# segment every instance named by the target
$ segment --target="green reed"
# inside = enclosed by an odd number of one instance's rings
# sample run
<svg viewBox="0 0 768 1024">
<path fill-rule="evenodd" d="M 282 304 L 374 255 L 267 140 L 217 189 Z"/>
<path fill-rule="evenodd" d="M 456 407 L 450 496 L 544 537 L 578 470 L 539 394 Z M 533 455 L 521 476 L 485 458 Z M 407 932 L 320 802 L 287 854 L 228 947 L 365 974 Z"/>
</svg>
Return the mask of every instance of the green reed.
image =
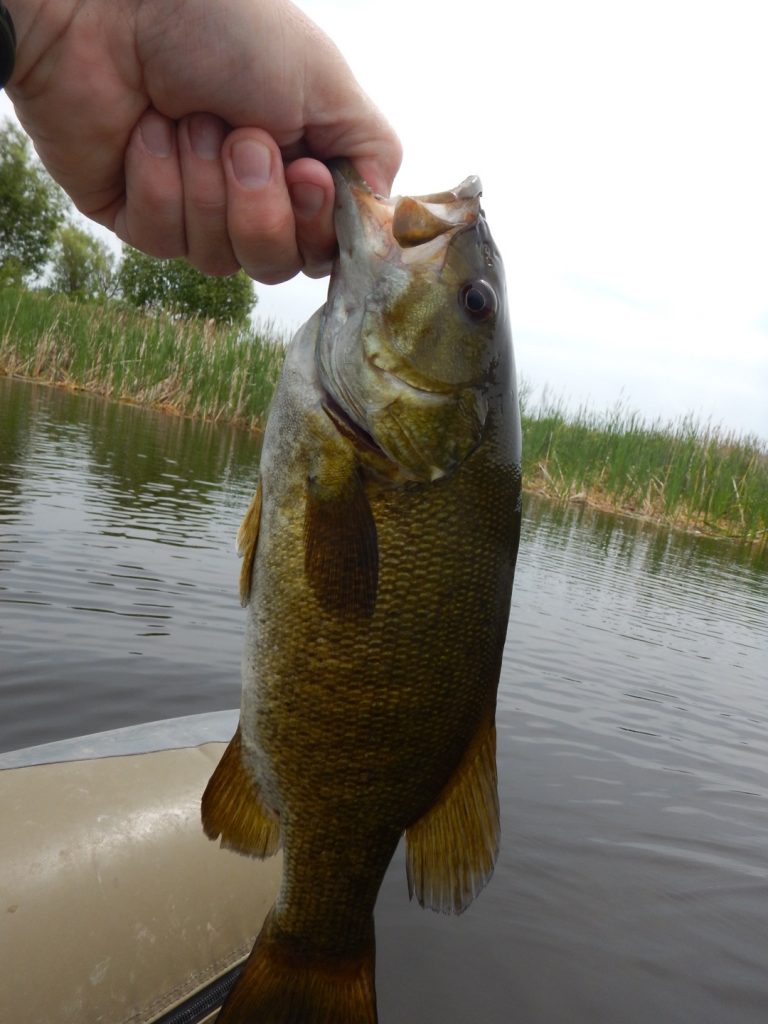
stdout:
<svg viewBox="0 0 768 1024">
<path fill-rule="evenodd" d="M 269 327 L 247 332 L 141 313 L 115 302 L 77 303 L 60 296 L 4 288 L 0 290 L 0 372 L 35 377 L 141 403 L 163 406 L 189 415 L 262 427 L 284 357 L 284 344 Z M 537 407 L 531 407 L 530 388 L 522 386 L 524 485 L 560 500 L 583 500 L 609 509 L 635 513 L 691 529 L 768 544 L 768 444 L 754 437 L 744 437 L 689 417 L 672 422 L 647 421 L 621 403 L 605 414 L 584 407 L 571 415 L 561 401 L 544 396 Z"/>
<path fill-rule="evenodd" d="M 255 331 L 221 327 L 198 320 L 176 320 L 166 315 L 149 315 L 116 302 L 78 303 L 61 296 L 4 288 L 0 290 L 0 372 L 34 377 L 144 404 L 164 406 L 188 415 L 238 422 L 254 428 L 262 426 L 284 357 L 284 343 L 269 327 Z"/>
<path fill-rule="evenodd" d="M 739 435 L 688 416 L 675 421 L 647 421 L 620 402 L 608 413 L 597 413 L 583 406 L 574 414 L 567 413 L 562 402 L 544 396 L 539 406 L 531 409 L 528 389 L 523 388 L 523 474 L 526 484 L 561 500 L 586 500 L 605 507 L 647 516 L 673 524 L 765 543 L 768 535 L 768 445 L 756 437 Z"/>
</svg>

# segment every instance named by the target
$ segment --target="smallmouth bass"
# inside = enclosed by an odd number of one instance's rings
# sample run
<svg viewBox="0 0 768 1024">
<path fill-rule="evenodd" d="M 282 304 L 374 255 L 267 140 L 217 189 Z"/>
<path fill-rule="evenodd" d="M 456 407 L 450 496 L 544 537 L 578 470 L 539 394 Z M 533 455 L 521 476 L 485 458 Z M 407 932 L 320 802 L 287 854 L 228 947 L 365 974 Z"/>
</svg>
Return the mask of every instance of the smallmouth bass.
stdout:
<svg viewBox="0 0 768 1024">
<path fill-rule="evenodd" d="M 284 848 L 282 885 L 240 978 L 220 1012 L 219 1024 L 375 1024 L 373 911 L 378 889 L 401 836 L 405 834 L 409 892 L 425 907 L 460 914 L 491 877 L 500 839 L 493 718 L 520 530 L 520 427 L 503 266 L 480 206 L 480 182 L 472 177 L 450 192 L 389 199 L 374 194 L 346 161 L 333 166 L 339 248 L 326 303 L 297 334 L 288 351 L 266 427 L 258 489 L 237 536 L 244 558 L 240 595 L 248 606 L 240 725 L 203 795 L 205 834 L 237 852 L 264 857 Z"/>
</svg>

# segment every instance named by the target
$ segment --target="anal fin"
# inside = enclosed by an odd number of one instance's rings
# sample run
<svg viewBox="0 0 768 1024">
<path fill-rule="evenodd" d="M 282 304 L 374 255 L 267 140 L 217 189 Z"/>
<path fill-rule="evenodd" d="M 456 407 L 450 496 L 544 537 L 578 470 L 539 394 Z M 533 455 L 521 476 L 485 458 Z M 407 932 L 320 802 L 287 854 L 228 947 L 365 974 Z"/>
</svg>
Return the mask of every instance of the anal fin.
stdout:
<svg viewBox="0 0 768 1024">
<path fill-rule="evenodd" d="M 201 807 L 203 828 L 207 837 L 214 840 L 221 836 L 221 846 L 243 854 L 263 858 L 270 856 L 278 850 L 280 838 L 278 822 L 265 806 L 255 783 L 248 775 L 242 762 L 240 727 L 227 747 L 204 792 Z"/>
<path fill-rule="evenodd" d="M 243 563 L 241 569 L 239 583 L 240 600 L 243 606 L 247 605 L 250 597 L 252 573 L 259 532 L 262 498 L 261 482 L 260 481 L 238 531 L 236 542 L 237 553 L 243 557 Z"/>
<path fill-rule="evenodd" d="M 406 831 L 406 866 L 410 897 L 415 896 L 422 906 L 445 913 L 462 913 L 491 878 L 499 848 L 500 826 L 497 785 L 495 724 L 490 714 L 481 724 L 461 761 L 433 806 Z"/>
</svg>

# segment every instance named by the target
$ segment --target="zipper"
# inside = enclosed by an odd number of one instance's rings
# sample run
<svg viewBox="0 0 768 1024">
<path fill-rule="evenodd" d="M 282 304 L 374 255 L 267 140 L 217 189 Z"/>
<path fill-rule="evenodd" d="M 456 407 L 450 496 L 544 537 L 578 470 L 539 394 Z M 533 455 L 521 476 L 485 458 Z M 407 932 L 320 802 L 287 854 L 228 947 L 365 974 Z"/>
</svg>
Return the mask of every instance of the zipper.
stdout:
<svg viewBox="0 0 768 1024">
<path fill-rule="evenodd" d="M 233 968 L 223 975 L 215 979 L 205 987 L 159 1018 L 155 1020 L 154 1024 L 197 1024 L 222 1004 L 243 969 L 242 964 Z"/>
</svg>

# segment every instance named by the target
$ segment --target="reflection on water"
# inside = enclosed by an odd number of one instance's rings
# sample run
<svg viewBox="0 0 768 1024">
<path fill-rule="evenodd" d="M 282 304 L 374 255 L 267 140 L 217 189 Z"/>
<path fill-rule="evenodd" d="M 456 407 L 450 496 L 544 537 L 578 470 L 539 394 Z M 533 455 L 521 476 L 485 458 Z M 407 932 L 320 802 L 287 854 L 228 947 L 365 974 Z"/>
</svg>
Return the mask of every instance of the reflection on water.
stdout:
<svg viewBox="0 0 768 1024">
<path fill-rule="evenodd" d="M 241 619 L 236 592 L 237 561 L 233 539 L 256 475 L 259 442 L 252 435 L 58 390 L 0 379 L 0 696 L 7 710 L 0 721 L 0 748 L 6 749 L 126 724 L 233 705 L 238 704 Z"/>
<path fill-rule="evenodd" d="M 433 1021 L 607 1024 L 763 1022 L 768 999 L 768 573 L 747 551 L 580 509 L 558 508 L 528 497 L 499 702 L 499 760 L 504 842 L 496 873 L 488 889 L 459 922 L 403 907 L 402 863 L 393 866 L 385 883 L 378 916 L 383 1021 L 417 1021 L 422 1008 Z"/>
<path fill-rule="evenodd" d="M 528 498 L 499 703 L 499 762 L 504 834 L 497 874 L 479 900 L 458 920 L 408 905 L 401 852 L 387 875 L 377 911 L 380 1019 L 382 1023 L 655 1024 L 762 1024 L 768 1003 L 768 672 L 768 576 L 766 562 L 741 549 L 575 508 L 559 508 Z M 7 748 L 144 720 L 237 705 L 241 626 L 232 538 L 251 492 L 258 454 L 249 435 L 0 379 L 0 747 Z"/>
</svg>

